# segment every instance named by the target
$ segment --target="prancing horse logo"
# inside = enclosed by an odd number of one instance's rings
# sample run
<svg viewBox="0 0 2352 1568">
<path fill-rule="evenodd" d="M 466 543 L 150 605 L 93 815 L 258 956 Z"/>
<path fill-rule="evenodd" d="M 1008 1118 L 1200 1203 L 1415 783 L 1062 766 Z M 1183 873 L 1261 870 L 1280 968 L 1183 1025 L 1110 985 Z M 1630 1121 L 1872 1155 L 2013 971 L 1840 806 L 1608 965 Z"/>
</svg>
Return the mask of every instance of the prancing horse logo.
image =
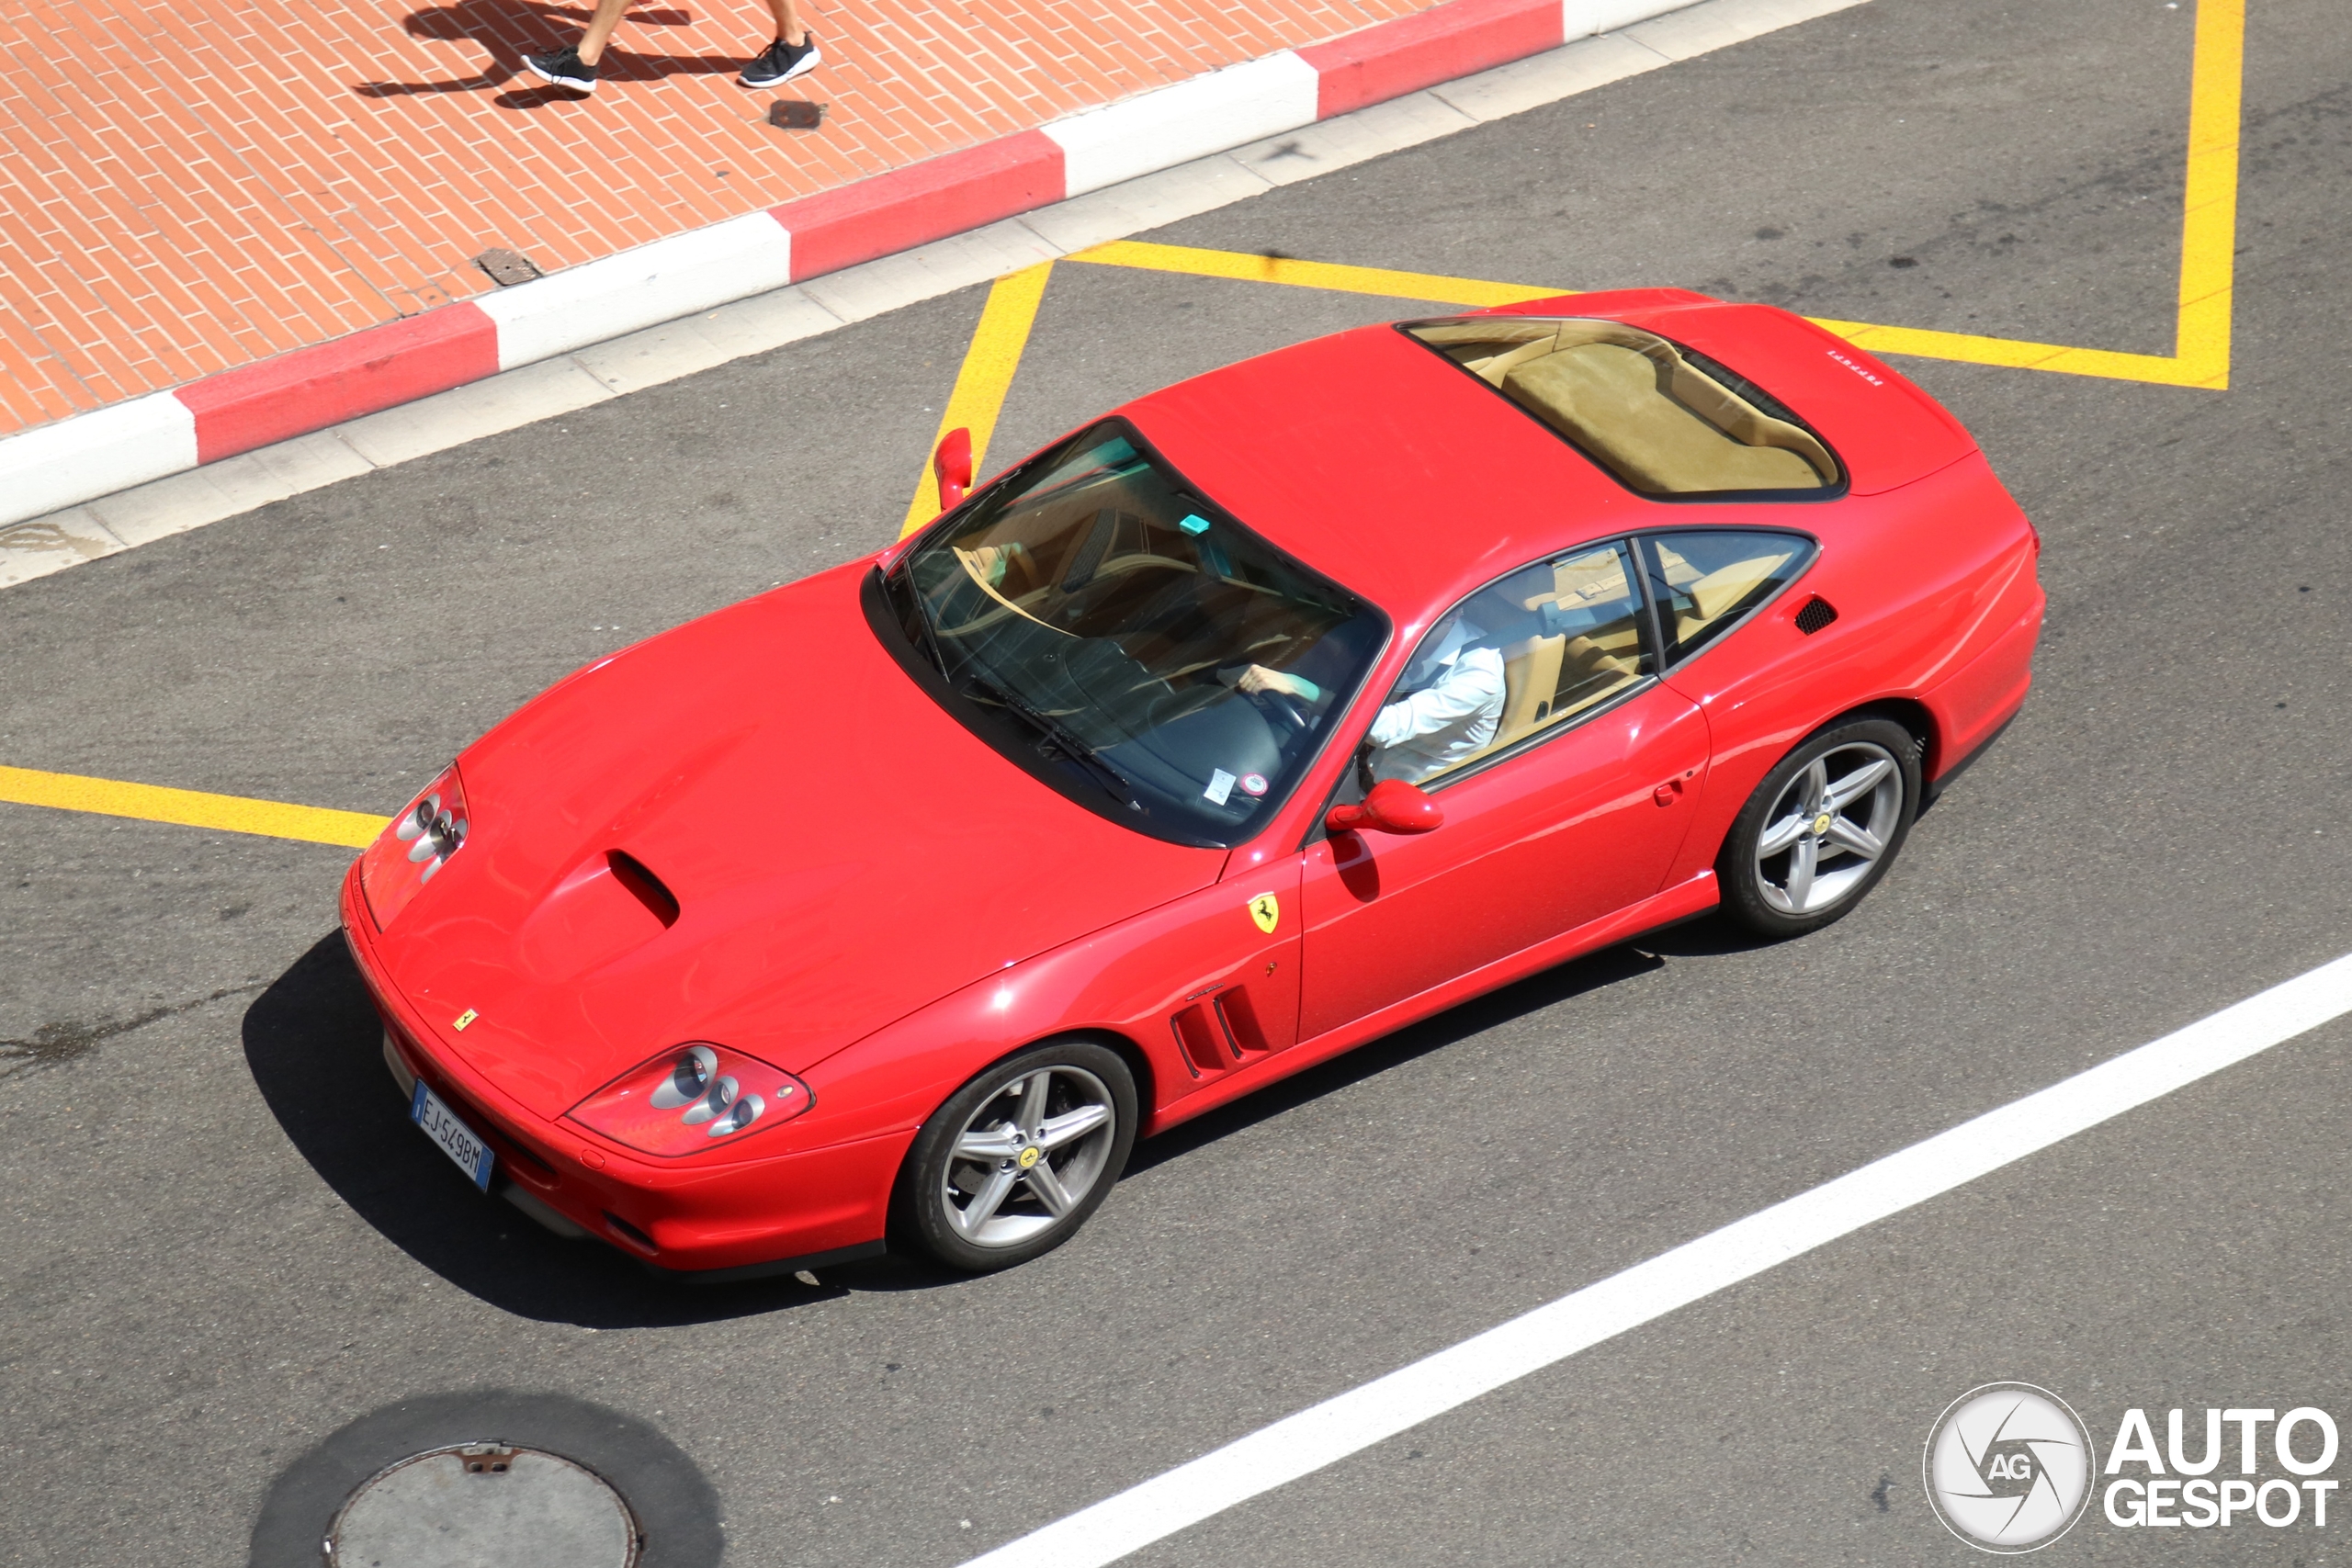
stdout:
<svg viewBox="0 0 2352 1568">
<path fill-rule="evenodd" d="M 1253 920 L 1262 933 L 1272 934 L 1279 922 L 1280 915 L 1278 900 L 1273 893 L 1264 893 L 1252 898 L 1247 906 Z"/>
</svg>

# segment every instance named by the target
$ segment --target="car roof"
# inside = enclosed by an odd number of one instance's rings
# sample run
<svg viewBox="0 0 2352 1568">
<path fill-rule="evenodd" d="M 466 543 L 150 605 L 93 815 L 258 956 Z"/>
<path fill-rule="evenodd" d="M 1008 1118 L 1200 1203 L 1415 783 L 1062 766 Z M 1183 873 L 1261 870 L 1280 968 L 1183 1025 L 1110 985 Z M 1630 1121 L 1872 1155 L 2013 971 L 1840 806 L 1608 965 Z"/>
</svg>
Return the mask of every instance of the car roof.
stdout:
<svg viewBox="0 0 2352 1568">
<path fill-rule="evenodd" d="M 1818 529 L 1838 501 L 1655 501 L 1634 493 L 1514 403 L 1386 323 L 1338 333 L 1217 369 L 1139 399 L 1121 410 L 1185 477 L 1255 531 L 1385 609 L 1407 628 L 1504 572 L 1575 544 L 1614 532 L 1707 522 Z M 1786 402 L 1828 442 L 1849 471 L 1853 494 L 1874 494 L 1909 482 L 1975 450 L 1963 428 L 1922 391 L 1871 356 L 1790 312 L 1664 289 L 1556 298 L 1508 308 L 1511 314 L 1598 316 L 1629 321 L 1698 348 Z"/>
<path fill-rule="evenodd" d="M 1138 400 L 1121 411 L 1185 477 L 1248 526 L 1408 626 L 1482 582 L 1546 552 L 1621 527 L 1658 508 L 1644 502 L 1515 406 L 1393 328 L 1381 324 L 1313 341 L 1199 376 Z"/>
</svg>

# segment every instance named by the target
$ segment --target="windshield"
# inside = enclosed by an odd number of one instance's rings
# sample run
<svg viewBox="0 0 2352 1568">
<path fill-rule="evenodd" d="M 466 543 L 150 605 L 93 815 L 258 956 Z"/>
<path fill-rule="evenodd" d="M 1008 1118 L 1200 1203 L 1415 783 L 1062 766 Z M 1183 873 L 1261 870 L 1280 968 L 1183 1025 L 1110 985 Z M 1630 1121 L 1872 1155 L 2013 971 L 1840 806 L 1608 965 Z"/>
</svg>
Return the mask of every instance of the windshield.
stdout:
<svg viewBox="0 0 2352 1568">
<path fill-rule="evenodd" d="M 1092 808 L 1161 838 L 1222 847 L 1246 839 L 1283 799 L 1346 705 L 1386 634 L 1378 612 L 1250 534 L 1152 456 L 1130 426 L 1107 421 L 1028 462 L 910 553 L 893 582 L 908 634 L 966 701 L 991 714 L 999 744 Z"/>
</svg>

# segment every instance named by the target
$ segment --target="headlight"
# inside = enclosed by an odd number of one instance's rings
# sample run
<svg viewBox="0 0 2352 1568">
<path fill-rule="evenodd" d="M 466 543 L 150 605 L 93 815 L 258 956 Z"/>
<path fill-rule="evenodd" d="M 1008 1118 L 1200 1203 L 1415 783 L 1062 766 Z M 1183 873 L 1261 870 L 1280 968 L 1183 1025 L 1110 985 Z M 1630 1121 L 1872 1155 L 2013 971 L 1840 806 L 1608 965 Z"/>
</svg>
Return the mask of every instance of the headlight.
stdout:
<svg viewBox="0 0 2352 1568">
<path fill-rule="evenodd" d="M 619 1143 L 649 1154 L 675 1157 L 729 1142 L 752 1130 L 787 1122 L 808 1109 L 812 1099 L 807 1085 L 791 1074 L 742 1053 L 708 1043 L 695 1042 L 678 1046 L 605 1086 L 568 1112 L 570 1119 Z"/>
<path fill-rule="evenodd" d="M 379 929 L 384 929 L 463 845 L 470 829 L 469 816 L 458 771 L 453 763 L 390 824 L 363 855 L 360 874 L 363 897 Z"/>
</svg>

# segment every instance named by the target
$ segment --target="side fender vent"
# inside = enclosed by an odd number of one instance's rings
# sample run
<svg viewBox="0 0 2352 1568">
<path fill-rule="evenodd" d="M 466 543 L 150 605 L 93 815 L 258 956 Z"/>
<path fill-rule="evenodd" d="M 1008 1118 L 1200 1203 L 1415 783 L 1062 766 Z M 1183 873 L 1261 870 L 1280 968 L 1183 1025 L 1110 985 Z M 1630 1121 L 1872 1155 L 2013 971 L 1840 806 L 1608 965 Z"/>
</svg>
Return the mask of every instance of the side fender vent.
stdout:
<svg viewBox="0 0 2352 1568">
<path fill-rule="evenodd" d="M 1233 1066 L 1233 1059 L 1224 1047 L 1221 1033 L 1206 1008 L 1197 1003 L 1182 1009 L 1171 1017 L 1171 1026 L 1186 1064 L 1195 1077 L 1218 1074 Z"/>
<path fill-rule="evenodd" d="M 606 857 L 608 867 L 615 879 L 657 918 L 665 929 L 674 925 L 682 911 L 676 897 L 646 867 L 633 857 L 620 851 L 609 851 Z"/>
<path fill-rule="evenodd" d="M 1803 633 L 1809 636 L 1816 633 L 1830 625 L 1838 618 L 1838 613 L 1829 602 L 1816 594 L 1801 607 L 1793 618 L 1795 626 Z"/>
<path fill-rule="evenodd" d="M 1228 1039 L 1238 1054 L 1246 1057 L 1250 1053 L 1263 1053 L 1267 1048 L 1267 1041 L 1250 1001 L 1247 987 L 1237 987 L 1219 993 L 1214 999 L 1213 1004 Z"/>
</svg>

